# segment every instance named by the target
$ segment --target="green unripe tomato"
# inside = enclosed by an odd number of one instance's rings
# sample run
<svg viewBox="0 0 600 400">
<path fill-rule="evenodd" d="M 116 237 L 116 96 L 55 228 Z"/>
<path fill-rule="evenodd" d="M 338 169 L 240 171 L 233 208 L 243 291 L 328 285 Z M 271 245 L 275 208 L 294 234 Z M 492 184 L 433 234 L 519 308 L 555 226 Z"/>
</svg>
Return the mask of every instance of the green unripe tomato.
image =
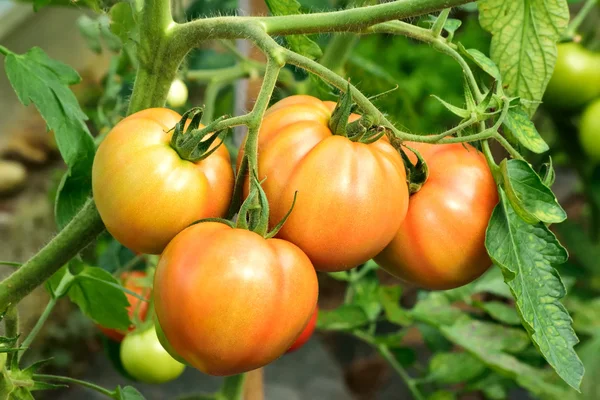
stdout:
<svg viewBox="0 0 600 400">
<path fill-rule="evenodd" d="M 184 106 L 188 98 L 188 89 L 185 83 L 181 79 L 177 78 L 172 82 L 167 97 L 167 103 L 170 107 L 174 108 L 178 108 Z"/>
<path fill-rule="evenodd" d="M 579 138 L 584 151 L 593 161 L 600 162 L 600 99 L 597 99 L 588 106 L 584 111 L 581 117 L 579 128 Z"/>
<path fill-rule="evenodd" d="M 162 346 L 157 336 L 156 329 L 153 327 L 141 332 L 134 332 L 127 335 L 121 344 L 120 355 L 121 361 L 126 371 L 133 377 L 141 382 L 159 384 L 167 382 L 175 379 L 183 373 L 185 365 L 174 359 Z"/>
<path fill-rule="evenodd" d="M 574 109 L 582 106 L 594 98 L 600 95 L 600 54 L 589 51 L 579 43 L 567 43 L 559 44 L 557 59 L 553 75 L 549 82 L 544 97 L 544 102 L 552 107 L 566 109 Z"/>
</svg>

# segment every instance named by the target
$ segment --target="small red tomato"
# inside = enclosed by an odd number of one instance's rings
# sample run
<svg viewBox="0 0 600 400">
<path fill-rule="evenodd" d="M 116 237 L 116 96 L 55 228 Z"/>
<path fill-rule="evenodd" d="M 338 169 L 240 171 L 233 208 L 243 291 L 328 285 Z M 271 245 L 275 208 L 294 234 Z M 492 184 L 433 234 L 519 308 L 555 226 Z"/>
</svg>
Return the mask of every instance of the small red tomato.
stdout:
<svg viewBox="0 0 600 400">
<path fill-rule="evenodd" d="M 311 337 L 315 329 L 318 317 L 318 306 L 317 306 L 311 318 L 306 326 L 302 332 L 297 338 L 290 348 L 288 349 L 286 353 L 292 352 L 298 349 L 304 345 Z"/>
</svg>

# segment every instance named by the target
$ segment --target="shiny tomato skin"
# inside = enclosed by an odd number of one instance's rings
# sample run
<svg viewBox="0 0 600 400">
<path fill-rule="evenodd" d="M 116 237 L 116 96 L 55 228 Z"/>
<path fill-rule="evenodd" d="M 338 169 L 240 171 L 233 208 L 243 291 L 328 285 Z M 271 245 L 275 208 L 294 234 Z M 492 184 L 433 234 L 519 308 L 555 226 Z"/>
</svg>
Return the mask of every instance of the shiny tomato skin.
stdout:
<svg viewBox="0 0 600 400">
<path fill-rule="evenodd" d="M 404 217 L 408 206 L 408 191 L 404 166 L 401 157 L 385 138 L 371 144 L 353 142 L 346 137 L 333 135 L 327 125 L 336 104 L 322 101 L 313 97 L 304 95 L 288 97 L 273 105 L 266 114 L 259 133 L 258 167 L 261 180 L 270 205 L 270 225 L 275 226 L 290 209 L 296 190 L 297 200 L 292 213 L 277 236 L 295 244 L 307 254 L 317 270 L 330 272 L 350 269 L 367 261 L 381 251 L 393 237 Z M 354 114 L 349 118 L 352 122 L 360 117 Z M 238 158 L 238 164 L 243 156 L 242 150 Z"/>
<path fill-rule="evenodd" d="M 205 159 L 195 163 L 183 160 L 169 144 L 172 134 L 171 130 L 181 118 L 177 112 L 163 108 L 154 108 L 141 111 L 124 119 L 115 126 L 99 146 L 93 163 L 92 179 L 94 199 L 100 215 L 108 230 L 119 242 L 136 252 L 150 254 L 159 254 L 175 235 L 193 222 L 203 218 L 224 216 L 228 208 L 233 189 L 234 178 L 227 149 L 223 146 Z"/>
<path fill-rule="evenodd" d="M 154 384 L 162 384 L 173 380 L 180 376 L 185 369 L 185 365 L 174 359 L 162 346 L 157 336 L 156 329 L 152 327 L 142 332 L 134 332 L 127 335 L 121 344 L 120 353 L 121 362 L 125 370 L 134 378 L 142 382 Z"/>
<path fill-rule="evenodd" d="M 236 229 L 217 222 L 204 222 L 189 227 L 176 236 L 162 254 L 156 271 L 154 286 L 156 315 L 165 337 L 173 350 L 190 365 L 207 374 L 220 376 L 238 374 L 264 366 L 284 354 L 307 324 L 315 308 L 318 295 L 318 285 L 315 271 L 307 256 L 295 245 L 280 239 L 266 239 L 251 231 Z"/>
<path fill-rule="evenodd" d="M 290 353 L 295 351 L 302 347 L 311 337 L 315 329 L 318 317 L 318 305 L 314 311 L 308 323 L 292 345 L 287 351 L 286 353 Z"/>
<path fill-rule="evenodd" d="M 594 98 L 600 95 L 600 54 L 588 50 L 578 43 L 570 43 L 558 44 L 558 51 L 556 65 L 544 95 L 544 102 L 552 107 L 566 109 L 574 109 L 582 106 Z"/>
<path fill-rule="evenodd" d="M 151 291 L 152 290 L 148 287 L 141 286 L 139 280 L 146 279 L 147 275 L 144 271 L 131 271 L 122 273 L 120 277 L 123 286 L 127 289 L 149 300 Z M 148 309 L 148 302 L 143 301 L 136 297 L 126 292 L 125 294 L 129 303 L 128 311 L 130 319 L 132 319 L 136 316 L 142 321 L 144 321 L 146 317 Z M 117 342 L 121 342 L 127 333 L 125 332 L 114 329 L 98 326 L 99 329 L 109 338 Z M 134 325 L 130 326 L 129 331 L 133 331 Z"/>
<path fill-rule="evenodd" d="M 456 288 L 472 281 L 484 273 L 490 267 L 491 263 L 484 244 L 487 226 L 493 210 L 498 201 L 497 188 L 490 170 L 483 155 L 471 145 L 455 144 L 435 145 L 416 143 L 406 143 L 421 153 L 429 167 L 429 177 L 421 189 L 410 197 L 408 213 L 394 239 L 374 260 L 390 274 L 422 287 L 435 290 Z"/>
<path fill-rule="evenodd" d="M 600 162 L 600 98 L 588 105 L 582 114 L 579 127 L 579 138 L 584 151 L 590 158 L 593 161 L 597 163 Z"/>
</svg>

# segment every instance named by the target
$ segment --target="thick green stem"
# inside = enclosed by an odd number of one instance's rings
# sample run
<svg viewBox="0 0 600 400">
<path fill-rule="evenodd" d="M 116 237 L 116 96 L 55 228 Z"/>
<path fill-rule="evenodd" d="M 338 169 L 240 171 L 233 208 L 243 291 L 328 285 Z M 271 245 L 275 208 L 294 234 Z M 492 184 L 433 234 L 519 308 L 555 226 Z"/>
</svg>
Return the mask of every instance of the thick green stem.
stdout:
<svg viewBox="0 0 600 400">
<path fill-rule="evenodd" d="M 326 67 L 337 73 L 340 73 L 345 65 L 353 49 L 358 41 L 359 37 L 357 34 L 351 33 L 338 33 L 333 35 L 333 36 L 325 49 L 324 53 L 320 60 L 321 64 Z"/>
<path fill-rule="evenodd" d="M 104 225 L 91 198 L 65 228 L 61 231 L 43 248 L 20 268 L 0 283 L 0 310 L 4 310 L 11 305 L 17 304 L 20 300 L 45 281 L 79 252 L 104 230 Z"/>
<path fill-rule="evenodd" d="M 191 47 L 185 48 L 179 47 L 176 42 L 171 39 L 173 29 L 176 25 L 172 18 L 170 0 L 146 0 L 141 12 L 140 35 L 137 54 L 139 62 L 133 93 L 129 105 L 128 114 L 152 107 L 163 106 L 165 102 L 171 83 L 176 76 L 177 70 L 185 55 Z"/>
<path fill-rule="evenodd" d="M 260 26 L 270 35 L 304 34 L 330 32 L 359 32 L 368 27 L 378 23 L 388 21 L 426 14 L 431 12 L 464 4 L 470 0 L 401 0 L 372 6 L 354 8 L 333 12 L 281 16 L 261 17 L 223 17 L 200 19 L 179 25 L 175 29 L 175 36 L 189 48 L 195 45 L 199 38 L 208 39 L 227 39 L 246 38 L 247 26 Z"/>
</svg>

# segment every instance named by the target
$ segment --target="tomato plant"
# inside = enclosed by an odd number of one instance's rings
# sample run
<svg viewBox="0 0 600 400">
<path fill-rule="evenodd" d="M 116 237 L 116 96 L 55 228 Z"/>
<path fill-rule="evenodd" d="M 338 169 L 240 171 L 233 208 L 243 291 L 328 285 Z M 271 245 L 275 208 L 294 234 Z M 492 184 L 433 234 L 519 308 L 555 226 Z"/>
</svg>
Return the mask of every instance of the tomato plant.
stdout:
<svg viewBox="0 0 600 400">
<path fill-rule="evenodd" d="M 266 178 L 263 187 L 270 202 L 271 224 L 275 225 L 288 211 L 297 192 L 297 199 L 290 217 L 279 232 L 278 236 L 299 246 L 309 257 L 318 270 L 327 271 L 347 270 L 367 261 L 381 251 L 393 237 L 405 215 L 408 204 L 408 191 L 403 163 L 399 154 L 384 138 L 371 143 L 361 143 L 340 135 L 333 135 L 328 125 L 334 104 L 330 102 L 325 103 L 311 96 L 292 96 L 278 102 L 268 110 L 262 123 L 258 141 L 259 156 L 258 165 L 261 176 Z M 353 115 L 350 120 L 357 120 L 359 116 Z M 240 152 L 238 163 L 244 155 Z"/>
<path fill-rule="evenodd" d="M 278 239 L 265 239 L 253 232 L 231 228 L 222 223 L 206 222 L 191 226 L 176 236 L 163 253 L 157 268 L 154 285 L 156 314 L 166 338 L 176 353 L 194 367 L 210 375 L 232 375 L 258 368 L 271 362 L 283 354 L 292 344 L 311 317 L 316 304 L 318 290 L 315 272 L 308 258 L 294 244 Z M 193 250 L 201 245 L 202 252 Z"/>
<path fill-rule="evenodd" d="M 151 327 L 140 332 L 135 331 L 127 335 L 121 344 L 120 355 L 123 366 L 130 375 L 141 382 L 156 384 L 164 383 L 175 379 L 181 375 L 185 369 L 185 365 L 176 360 L 164 349 L 159 341 L 155 328 Z"/>
<path fill-rule="evenodd" d="M 558 46 L 558 52 L 556 64 L 551 80 L 550 80 L 543 100 L 553 106 L 567 109 L 578 108 L 600 95 L 600 54 L 594 53 L 588 50 L 578 43 L 563 43 Z"/>
<path fill-rule="evenodd" d="M 579 136 L 582 146 L 586 154 L 595 162 L 600 162 L 600 100 L 596 100 L 589 105 L 588 105 L 582 114 L 580 121 Z"/>
<path fill-rule="evenodd" d="M 171 146 L 172 130 L 182 117 L 176 112 L 164 108 L 144 110 L 129 116 L 115 126 L 100 145 L 94 160 L 92 175 L 94 199 L 107 230 L 118 240 L 130 249 L 143 253 L 158 254 L 177 233 L 193 222 L 202 218 L 223 216 L 228 208 L 233 185 L 233 174 L 227 149 L 221 146 L 207 158 L 194 162 L 183 160 Z"/>
<path fill-rule="evenodd" d="M 125 288 L 148 300 L 150 297 L 150 288 L 146 286 L 144 281 L 148 279 L 147 274 L 142 271 L 123 272 L 120 277 L 121 283 Z M 129 293 L 126 293 L 127 299 L 129 303 L 128 311 L 130 319 L 143 322 L 145 320 L 148 309 L 148 302 L 141 299 Z M 109 338 L 120 343 L 125 336 L 126 332 L 114 329 L 106 328 L 99 325 L 99 329 Z M 132 331 L 135 327 L 133 324 L 128 331 Z"/>
<path fill-rule="evenodd" d="M 375 259 L 386 271 L 405 280 L 430 289 L 450 289 L 469 283 L 486 271 L 492 265 L 484 244 L 486 229 L 492 212 L 498 201 L 496 186 L 494 179 L 483 155 L 470 145 L 453 144 L 449 145 L 432 145 L 411 143 L 407 145 L 420 152 L 429 167 L 429 177 L 421 189 L 411 196 L 407 216 L 393 240 Z"/>
<path fill-rule="evenodd" d="M 53 136 L 66 168 L 52 193 L 57 231 L 49 242 L 24 262 L 1 262 L 15 268 L 0 283 L 0 398 L 33 398 L 33 391 L 77 384 L 116 400 L 144 399 L 144 395 L 130 386 L 109 389 L 44 369 L 27 353 L 51 316 L 60 299 L 69 298 L 87 318 L 114 337 L 125 335 L 122 343 L 102 341 L 117 370 L 145 382 L 165 382 L 177 377 L 186 364 L 211 375 L 227 375 L 218 393 L 191 393 L 189 397 L 240 400 L 260 378 L 260 368 L 302 345 L 319 328 L 335 341 L 341 333 L 363 344 L 389 364 L 415 400 L 474 395 L 491 399 L 508 398 L 517 385 L 532 397 L 547 399 L 595 398 L 597 383 L 593 379 L 600 342 L 595 311 L 600 297 L 597 266 L 600 219 L 596 158 L 596 102 L 579 117 L 575 112 L 599 96 L 598 58 L 592 16 L 597 0 L 586 0 L 570 22 L 567 0 L 528 2 L 526 6 L 500 0 L 486 0 L 466 6 L 464 0 L 392 1 L 360 5 L 345 1 L 326 2 L 266 0 L 270 15 L 242 7 L 242 16 L 235 16 L 236 1 L 194 3 L 189 10 L 170 0 L 138 2 L 83 0 L 76 4 L 102 13 L 85 13 L 76 23 L 90 49 L 111 59 L 93 84 L 95 94 L 79 97 L 68 87 L 81 81 L 79 73 L 35 47 L 21 55 L 0 44 L 6 74 L 21 104 L 34 105 Z M 26 336 L 20 329 L 21 300 L 42 284 L 50 294 L 46 308 Z M 149 272 L 157 268 L 149 303 L 137 298 L 139 280 L 116 272 L 137 269 L 140 259 Z M 537 129 L 556 128 L 561 145 L 546 142 Z M 65 0 L 30 0 L 36 7 L 74 4 Z M 10 237 L 19 247 L 8 255 L 29 256 L 20 246 L 29 241 Z M 554 170 L 552 160 L 557 153 L 571 164 Z M 580 119 L 580 141 L 590 158 L 584 157 L 573 135 Z M 565 170 L 580 181 L 565 190 Z M 239 152 L 235 178 L 229 155 Z M 238 43 L 251 41 L 260 58 Z M 384 269 L 406 282 L 392 280 L 378 269 Z M 320 302 L 329 306 L 317 311 L 317 298 L 333 296 Z M 570 262 L 559 237 L 575 256 Z M 569 217 L 558 201 L 569 203 Z"/>
</svg>

